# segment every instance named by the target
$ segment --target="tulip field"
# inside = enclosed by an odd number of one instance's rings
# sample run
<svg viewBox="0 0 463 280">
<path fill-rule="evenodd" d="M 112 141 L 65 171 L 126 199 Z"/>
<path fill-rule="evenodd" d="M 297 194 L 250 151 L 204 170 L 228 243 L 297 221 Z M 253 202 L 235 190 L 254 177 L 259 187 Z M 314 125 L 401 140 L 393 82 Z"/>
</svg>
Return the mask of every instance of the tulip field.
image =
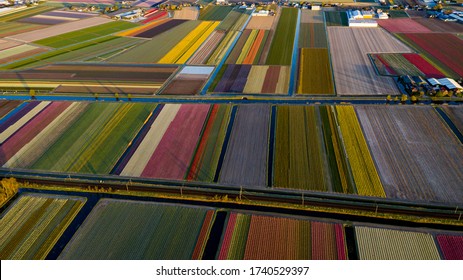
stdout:
<svg viewBox="0 0 463 280">
<path fill-rule="evenodd" d="M 164 103 L 27 102 L 3 101 L 0 105 L 0 164 L 5 168 L 92 174 L 105 174 L 179 181 L 196 181 L 231 186 L 269 187 L 281 189 L 340 193 L 354 195 L 382 197 L 415 201 L 460 202 L 463 198 L 458 182 L 463 178 L 460 161 L 452 159 L 451 154 L 463 154 L 459 141 L 432 107 L 420 108 L 402 107 L 386 108 L 370 105 L 355 106 L 339 105 L 334 106 L 320 105 L 316 106 L 252 104 L 240 105 L 201 103 L 194 104 Z M 444 111 L 455 124 L 461 130 L 461 110 L 457 107 L 447 107 Z M 204 67 L 188 66 L 181 75 L 201 75 Z M 440 163 L 431 169 L 426 163 L 431 161 Z M 165 91 L 175 90 L 175 79 Z M 431 143 L 446 143 L 444 148 Z M 439 131 L 439 138 L 431 131 Z M 385 143 L 401 143 L 392 146 Z M 381 120 L 388 120 L 386 126 Z M 436 182 L 446 182 L 442 186 Z"/>
<path fill-rule="evenodd" d="M 97 260 L 154 259 L 200 259 L 204 251 L 205 241 L 209 233 L 214 214 L 213 210 L 209 208 L 162 204 L 156 203 L 104 199 L 99 201 L 90 214 L 60 255 L 58 259 L 93 259 Z"/>
<path fill-rule="evenodd" d="M 355 231 L 359 254 L 359 259 L 364 260 L 436 260 L 440 259 L 439 253 L 437 247 L 431 234 L 427 233 L 389 229 L 359 226 L 355 226 Z"/>
<path fill-rule="evenodd" d="M 439 234 L 441 235 L 437 235 L 436 239 L 439 246 L 442 252 L 443 258 L 447 260 L 463 260 L 463 236 L 461 235 L 453 235 Z"/>
<path fill-rule="evenodd" d="M 23 194 L 1 215 L 0 224 L 0 259 L 4 260 L 11 259 L 44 259 L 56 243 L 58 239 L 85 203 L 85 199 L 76 197 L 27 194 Z"/>
<path fill-rule="evenodd" d="M 429 87 L 415 78 L 452 78 L 463 87 L 463 24 L 427 17 L 429 11 L 384 8 L 390 18 L 377 20 L 378 27 L 349 27 L 348 9 L 376 5 L 374 0 L 326 0 L 318 10 L 313 3 L 253 3 L 233 1 L 223 4 L 210 0 L 193 1 L 149 0 L 126 1 L 102 0 L 69 0 L 0 6 L 0 193 L 0 259 L 131 260 L 462 260 L 463 176 L 463 92 L 447 84 Z M 413 89 L 402 76 L 414 77 Z M 416 0 L 388 4 L 417 4 Z"/>
<path fill-rule="evenodd" d="M 222 239 L 219 249 L 217 259 L 238 260 L 278 260 L 293 259 L 302 260 L 306 259 L 319 260 L 343 260 L 347 259 L 345 240 L 343 229 L 341 224 L 333 224 L 321 222 L 268 216 L 232 212 L 228 214 L 226 226 L 222 235 Z"/>
<path fill-rule="evenodd" d="M 101 260 L 170 260 L 174 259 L 185 260 L 215 259 L 220 260 L 345 260 L 349 259 L 374 260 L 425 260 L 435 259 L 462 260 L 463 235 L 459 232 L 441 231 L 424 228 L 417 229 L 370 224 L 366 225 L 338 220 L 326 221 L 319 218 L 294 216 L 255 211 L 251 212 L 185 204 L 148 201 L 134 197 L 130 199 L 101 198 L 89 208 L 83 216 L 79 216 L 84 206 L 88 203 L 85 194 L 81 197 L 75 196 L 26 192 L 19 195 L 0 215 L 1 234 L 0 241 L 0 255 L 2 260 L 20 259 Z M 347 227 L 354 230 L 354 236 L 347 237 Z M 72 226 L 79 218 L 81 225 L 77 227 Z"/>
</svg>

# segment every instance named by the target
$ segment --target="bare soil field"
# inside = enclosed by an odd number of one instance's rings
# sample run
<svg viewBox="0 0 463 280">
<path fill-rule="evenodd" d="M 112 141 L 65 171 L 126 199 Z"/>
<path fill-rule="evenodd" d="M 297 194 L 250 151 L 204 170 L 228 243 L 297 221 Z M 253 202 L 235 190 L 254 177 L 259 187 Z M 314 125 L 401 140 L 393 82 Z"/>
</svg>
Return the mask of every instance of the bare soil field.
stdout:
<svg viewBox="0 0 463 280">
<path fill-rule="evenodd" d="M 309 10 L 305 9 L 307 10 L 301 10 L 301 23 L 319 23 L 324 24 L 324 17 L 322 12 L 320 11 L 315 11 Z"/>
<path fill-rule="evenodd" d="M 181 10 L 176 10 L 174 13 L 173 19 L 196 20 L 197 20 L 199 15 L 199 10 L 195 7 L 185 7 Z"/>
<path fill-rule="evenodd" d="M 93 17 L 85 19 L 52 26 L 40 30 L 36 30 L 12 36 L 10 38 L 27 43 L 51 37 L 59 35 L 73 31 L 80 30 L 89 27 L 95 26 L 113 21 L 109 19 L 101 17 Z"/>
<path fill-rule="evenodd" d="M 433 107 L 423 107 L 395 106 L 391 107 L 377 106 L 357 106 L 356 111 L 358 116 L 382 181 L 387 197 L 411 200 L 462 203 L 463 199 L 463 190 L 460 185 L 463 180 L 463 146 L 444 123 Z"/>
<path fill-rule="evenodd" d="M 334 73 L 336 89 L 338 95 L 377 95 L 400 94 L 392 78 L 379 76 L 376 73 L 368 57 L 367 53 L 409 53 L 411 50 L 387 32 L 379 28 L 358 28 L 358 29 L 342 27 L 329 27 L 328 30 L 332 63 Z"/>
<path fill-rule="evenodd" d="M 413 20 L 426 27 L 432 31 L 436 32 L 455 33 L 463 33 L 463 24 L 461 24 L 454 22 L 445 22 L 441 20 L 437 19 L 425 18 L 414 18 Z"/>
<path fill-rule="evenodd" d="M 0 51 L 15 47 L 20 45 L 22 44 L 14 41 L 1 39 L 0 40 Z"/>
<path fill-rule="evenodd" d="M 253 16 L 246 27 L 246 29 L 261 29 L 270 30 L 273 24 L 275 17 L 276 16 Z"/>
</svg>

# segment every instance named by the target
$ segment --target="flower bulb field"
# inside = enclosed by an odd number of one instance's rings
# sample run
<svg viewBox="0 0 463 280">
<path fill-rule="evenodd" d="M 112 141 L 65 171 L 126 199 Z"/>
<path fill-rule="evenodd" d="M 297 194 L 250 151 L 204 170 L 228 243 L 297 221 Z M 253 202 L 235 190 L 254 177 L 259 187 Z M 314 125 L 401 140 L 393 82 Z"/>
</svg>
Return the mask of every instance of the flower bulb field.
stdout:
<svg viewBox="0 0 463 280">
<path fill-rule="evenodd" d="M 163 1 L 159 0 L 117 2 L 112 0 L 66 1 L 54 0 L 31 5 L 13 4 L 0 8 L 0 259 L 106 260 L 463 260 L 463 235 L 463 24 L 426 16 L 426 10 L 384 8 L 389 18 L 379 19 L 373 1 L 323 1 L 323 5 L 290 2 L 223 4 L 208 0 Z M 453 7 L 442 2 L 448 15 Z M 364 7 L 353 14 L 353 5 Z"/>
</svg>

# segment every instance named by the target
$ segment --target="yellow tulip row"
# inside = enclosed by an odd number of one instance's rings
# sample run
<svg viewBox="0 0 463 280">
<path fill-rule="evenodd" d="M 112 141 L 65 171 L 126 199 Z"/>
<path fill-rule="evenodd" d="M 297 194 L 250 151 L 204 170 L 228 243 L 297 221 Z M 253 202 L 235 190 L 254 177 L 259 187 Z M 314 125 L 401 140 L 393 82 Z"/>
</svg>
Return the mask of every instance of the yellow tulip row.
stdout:
<svg viewBox="0 0 463 280">
<path fill-rule="evenodd" d="M 358 195 L 386 197 L 385 193 L 379 176 L 372 158 L 354 109 L 352 106 L 336 106 L 337 115 L 345 147 L 357 190 Z"/>
<path fill-rule="evenodd" d="M 197 27 L 185 37 L 170 51 L 163 57 L 157 63 L 168 64 L 183 64 L 187 62 L 187 61 L 201 45 L 215 29 L 219 24 L 221 22 L 215 21 L 204 21 Z"/>
</svg>

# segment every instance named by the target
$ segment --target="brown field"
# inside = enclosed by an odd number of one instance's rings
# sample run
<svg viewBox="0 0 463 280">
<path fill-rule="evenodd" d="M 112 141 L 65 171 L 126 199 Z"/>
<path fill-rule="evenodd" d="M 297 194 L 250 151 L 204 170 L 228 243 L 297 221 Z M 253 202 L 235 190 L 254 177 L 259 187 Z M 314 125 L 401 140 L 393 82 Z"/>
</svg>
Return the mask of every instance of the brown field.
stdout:
<svg viewBox="0 0 463 280">
<path fill-rule="evenodd" d="M 93 94 L 95 93 L 100 94 L 112 94 L 116 93 L 123 94 L 131 94 L 150 95 L 154 94 L 160 87 L 151 87 L 147 88 L 141 87 L 127 87 L 116 85 L 108 85 L 100 86 L 94 85 L 90 86 L 86 85 L 66 85 L 64 86 L 60 85 L 52 92 L 58 94 L 80 94 L 84 93 Z"/>
<path fill-rule="evenodd" d="M 426 27 L 432 31 L 436 32 L 455 33 L 463 33 L 463 24 L 461 24 L 454 22 L 445 22 L 441 20 L 437 19 L 425 18 L 414 18 L 413 20 Z"/>
<path fill-rule="evenodd" d="M 322 11 L 315 11 L 304 9 L 306 10 L 301 10 L 301 23 L 319 23 L 324 24 L 324 19 Z"/>
<path fill-rule="evenodd" d="M 259 29 L 270 30 L 274 21 L 275 17 L 276 16 L 253 16 L 246 27 L 246 29 Z"/>
<path fill-rule="evenodd" d="M 356 110 L 365 135 L 382 181 L 387 197 L 411 200 L 459 203 L 463 203 L 463 190 L 460 185 L 463 180 L 463 147 L 438 115 L 434 108 L 430 107 L 402 106 L 387 107 L 381 106 L 357 106 Z"/>
<path fill-rule="evenodd" d="M 463 134 L 463 110 L 459 107 L 450 106 L 448 107 L 443 107 L 442 109 L 444 110 L 445 114 L 447 114 L 459 131 L 459 132 Z"/>
<path fill-rule="evenodd" d="M 4 50 L 17 46 L 21 45 L 21 43 L 9 40 L 0 39 L 0 51 Z"/>
<path fill-rule="evenodd" d="M 27 43 L 51 37 L 59 35 L 73 31 L 80 30 L 86 28 L 103 24 L 109 22 L 113 22 L 110 19 L 101 17 L 94 17 L 85 19 L 71 22 L 52 26 L 38 30 L 31 31 L 12 36 L 10 38 Z"/>
<path fill-rule="evenodd" d="M 379 76 L 376 73 L 367 55 L 369 53 L 409 53 L 411 50 L 388 33 L 380 28 L 358 28 L 358 29 L 343 27 L 329 27 L 328 30 L 334 76 L 335 80 L 336 90 L 338 95 L 377 95 L 400 94 L 392 78 Z"/>
<path fill-rule="evenodd" d="M 86 63 L 87 64 L 54 64 L 28 70 L 19 71 L 3 72 L 0 78 L 0 83 L 10 87 L 29 88 L 43 87 L 48 88 L 55 88 L 54 92 L 69 93 L 111 93 L 152 94 L 158 90 L 169 78 L 177 69 L 177 67 L 165 66 L 144 66 L 112 64 L 108 65 L 102 65 Z"/>
<path fill-rule="evenodd" d="M 199 10 L 195 7 L 183 7 L 182 10 L 176 10 L 174 13 L 173 19 L 178 19 L 193 20 L 197 20 L 199 15 Z"/>
</svg>

